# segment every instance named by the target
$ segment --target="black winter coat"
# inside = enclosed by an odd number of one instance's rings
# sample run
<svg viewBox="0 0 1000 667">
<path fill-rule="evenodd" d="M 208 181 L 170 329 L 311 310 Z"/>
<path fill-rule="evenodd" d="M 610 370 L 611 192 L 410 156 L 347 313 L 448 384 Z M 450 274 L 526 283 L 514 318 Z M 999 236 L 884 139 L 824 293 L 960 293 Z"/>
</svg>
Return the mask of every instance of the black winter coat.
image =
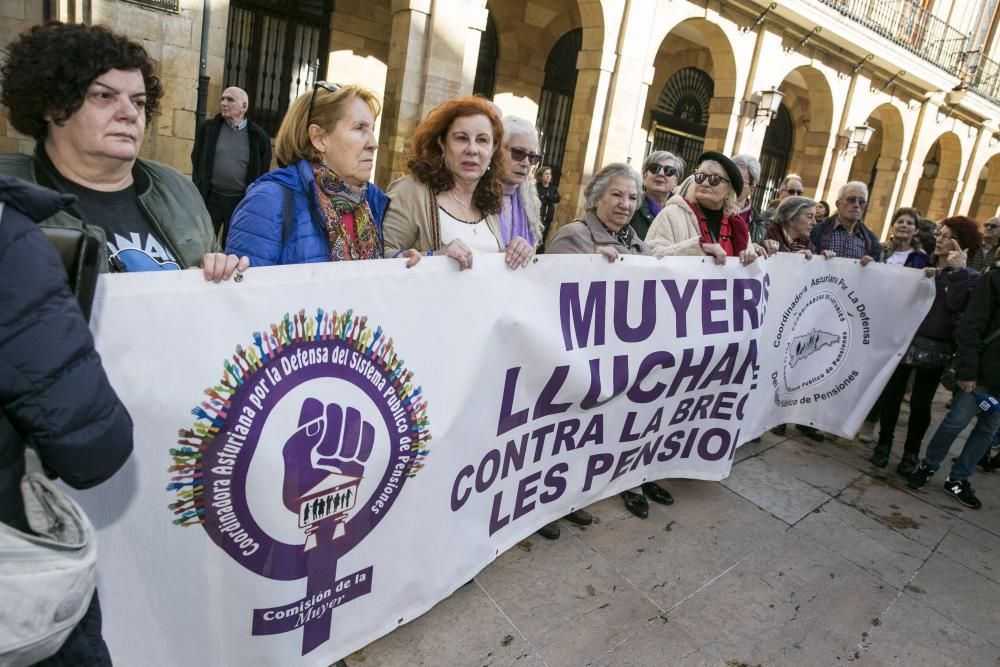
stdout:
<svg viewBox="0 0 1000 667">
<path fill-rule="evenodd" d="M 192 164 L 192 179 L 206 203 L 210 194 L 216 147 L 222 126 L 226 122 L 219 113 L 213 118 L 205 121 L 198 126 L 191 156 Z M 270 170 L 272 155 L 271 141 L 266 132 L 259 126 L 248 120 L 247 126 L 249 145 L 249 160 L 247 166 L 246 183 L 247 187 L 262 175 Z"/>
<path fill-rule="evenodd" d="M 45 467 L 74 488 L 86 488 L 104 481 L 122 466 L 132 450 L 132 420 L 107 380 L 87 324 L 68 285 L 61 258 L 33 221 L 48 218 L 66 205 L 66 197 L 10 177 L 0 177 L 0 201 L 6 203 L 0 221 L 0 520 L 25 531 L 27 527 L 19 485 L 25 470 L 24 452 L 26 441 L 33 443 Z"/>
<path fill-rule="evenodd" d="M 1000 392 L 1000 336 L 987 346 L 983 344 L 984 340 L 1000 328 L 1000 269 L 995 268 L 981 277 L 971 295 L 968 305 L 956 332 L 957 347 L 956 378 L 961 381 L 975 381 L 989 388 L 995 394 Z"/>
</svg>

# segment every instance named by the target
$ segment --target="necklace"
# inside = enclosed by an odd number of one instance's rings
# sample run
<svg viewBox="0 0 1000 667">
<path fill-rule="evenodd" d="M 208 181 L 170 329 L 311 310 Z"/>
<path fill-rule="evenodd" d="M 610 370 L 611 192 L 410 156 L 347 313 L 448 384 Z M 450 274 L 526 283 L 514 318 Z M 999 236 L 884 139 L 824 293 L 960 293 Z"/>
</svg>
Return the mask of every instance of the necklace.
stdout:
<svg viewBox="0 0 1000 667">
<path fill-rule="evenodd" d="M 459 198 L 455 195 L 454 190 L 450 190 L 449 194 L 456 203 L 471 217 L 474 217 L 471 215 L 473 210 L 472 206 L 464 204 Z"/>
</svg>

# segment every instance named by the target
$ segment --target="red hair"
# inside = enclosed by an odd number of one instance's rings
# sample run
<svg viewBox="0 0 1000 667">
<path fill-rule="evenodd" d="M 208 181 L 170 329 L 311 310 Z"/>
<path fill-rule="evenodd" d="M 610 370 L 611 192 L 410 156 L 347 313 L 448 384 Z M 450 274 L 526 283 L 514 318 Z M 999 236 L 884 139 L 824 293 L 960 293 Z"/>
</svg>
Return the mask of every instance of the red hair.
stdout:
<svg viewBox="0 0 1000 667">
<path fill-rule="evenodd" d="M 965 216 L 954 216 L 941 221 L 940 225 L 949 228 L 961 248 L 968 253 L 975 253 L 982 247 L 982 238 L 978 223 L 970 218 Z"/>
<path fill-rule="evenodd" d="M 445 166 L 442 147 L 449 129 L 457 118 L 478 115 L 485 115 L 491 123 L 494 150 L 488 170 L 479 181 L 474 192 L 473 201 L 482 214 L 498 214 L 502 207 L 502 158 L 499 150 L 503 136 L 503 123 L 492 102 L 482 98 L 469 96 L 450 99 L 438 105 L 417 126 L 411 139 L 411 155 L 408 161 L 408 166 L 412 174 L 435 193 L 451 189 L 454 185 L 453 175 Z"/>
</svg>

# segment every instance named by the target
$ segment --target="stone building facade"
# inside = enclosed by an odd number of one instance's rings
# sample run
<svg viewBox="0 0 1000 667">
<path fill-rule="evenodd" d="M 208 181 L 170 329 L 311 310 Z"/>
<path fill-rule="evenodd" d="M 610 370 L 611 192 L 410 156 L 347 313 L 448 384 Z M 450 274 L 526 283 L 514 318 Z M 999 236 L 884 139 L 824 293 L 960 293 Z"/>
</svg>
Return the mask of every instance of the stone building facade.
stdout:
<svg viewBox="0 0 1000 667">
<path fill-rule="evenodd" d="M 705 149 L 760 155 L 765 171 L 757 198 L 766 203 L 784 172 L 800 173 L 809 195 L 832 201 L 846 180 L 861 180 L 873 186 L 867 222 L 884 236 L 893 209 L 913 203 L 934 220 L 962 212 L 982 221 L 1000 210 L 1000 12 L 998 0 L 791 0 L 778 3 L 751 0 L 144 0 L 146 5 L 176 6 L 175 12 L 151 8 L 135 0 L 0 0 L 0 48 L 22 29 L 47 18 L 103 23 L 142 41 L 159 60 L 167 93 L 162 113 L 148 131 L 144 154 L 189 172 L 201 64 L 209 80 L 207 113 L 216 113 L 221 87 L 236 84 L 251 90 L 251 117 L 275 128 L 290 98 L 310 88 L 316 78 L 371 87 L 384 101 L 375 181 L 384 186 L 404 172 L 410 134 L 426 112 L 447 97 L 475 92 L 493 98 L 503 111 L 538 120 L 546 162 L 555 164 L 564 203 L 557 208 L 557 223 L 578 215 L 583 184 L 605 163 L 624 160 L 638 166 L 649 149 L 664 148 L 689 157 Z M 30 150 L 30 143 L 0 121 L 0 151 Z M 208 25 L 207 47 L 202 49 L 203 23 Z M 869 127 L 867 147 L 857 145 Z"/>
</svg>

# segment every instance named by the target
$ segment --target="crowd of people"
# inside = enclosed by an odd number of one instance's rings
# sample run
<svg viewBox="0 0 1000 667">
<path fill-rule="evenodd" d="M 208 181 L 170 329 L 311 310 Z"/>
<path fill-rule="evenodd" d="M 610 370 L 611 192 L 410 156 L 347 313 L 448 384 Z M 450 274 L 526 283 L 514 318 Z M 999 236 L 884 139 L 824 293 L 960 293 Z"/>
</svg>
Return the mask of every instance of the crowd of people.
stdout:
<svg viewBox="0 0 1000 667">
<path fill-rule="evenodd" d="M 60 274 L 61 264 L 34 223 L 81 232 L 99 239 L 102 271 L 175 270 L 198 266 L 208 281 L 225 281 L 250 267 L 404 257 L 409 268 L 428 256 L 442 255 L 469 271 L 482 253 L 502 253 L 511 271 L 527 266 L 536 254 L 599 254 L 614 262 L 620 255 L 705 256 L 722 265 L 731 257 L 746 265 L 775 253 L 846 258 L 922 271 L 937 287 L 934 303 L 858 436 L 863 443 L 877 440 L 870 458 L 874 467 L 887 467 L 903 400 L 910 389 L 910 414 L 899 472 L 913 489 L 924 486 L 941 465 L 956 436 L 975 418 L 979 419 L 945 481 L 945 489 L 967 507 L 981 507 L 969 482 L 977 464 L 995 470 L 999 457 L 988 457 L 1000 429 L 1000 413 L 991 397 L 1000 391 L 1000 270 L 996 270 L 1000 217 L 979 224 L 959 215 L 934 224 L 912 207 L 895 212 L 885 245 L 864 223 L 869 186 L 853 181 L 840 186 L 833 205 L 806 197 L 802 177 L 789 173 L 765 211 L 756 211 L 751 202 L 762 173 L 756 157 L 706 151 L 691 165 L 667 151 L 652 151 L 641 164 L 641 174 L 624 162 L 605 165 L 585 184 L 583 216 L 557 227 L 553 224 L 561 202 L 552 167 L 543 164 L 537 128 L 527 119 L 503 115 L 493 102 L 477 97 L 459 97 L 439 104 L 417 125 L 410 142 L 409 173 L 382 190 L 372 180 L 380 100 L 364 86 L 319 82 L 291 103 L 273 142 L 277 169 L 272 169 L 271 139 L 250 120 L 246 93 L 232 86 L 223 91 L 220 114 L 198 127 L 192 158 L 193 181 L 170 167 L 139 157 L 146 124 L 158 110 L 164 94 L 152 59 L 140 44 L 103 27 L 53 23 L 28 29 L 11 43 L 3 66 L 1 99 L 12 127 L 37 141 L 33 155 L 0 155 L 0 197 L 6 206 L 0 231 L 0 397 L 0 521 L 27 531 L 18 489 L 29 441 L 49 470 L 80 488 L 101 482 L 121 466 L 131 449 L 131 422 L 101 369 L 87 326 Z M 106 664 L 96 594 L 87 615 L 49 665 Z M 931 421 L 930 405 L 950 361 L 956 386 L 950 409 L 919 459 L 922 443 Z M 675 499 L 662 484 L 651 481 L 621 494 L 626 509 L 646 519 L 649 501 L 669 505 Z M 583 526 L 593 519 L 584 509 L 565 518 Z M 558 522 L 539 530 L 546 539 L 559 538 Z M 822 432 L 799 425 L 805 436 L 822 441 Z"/>
</svg>

